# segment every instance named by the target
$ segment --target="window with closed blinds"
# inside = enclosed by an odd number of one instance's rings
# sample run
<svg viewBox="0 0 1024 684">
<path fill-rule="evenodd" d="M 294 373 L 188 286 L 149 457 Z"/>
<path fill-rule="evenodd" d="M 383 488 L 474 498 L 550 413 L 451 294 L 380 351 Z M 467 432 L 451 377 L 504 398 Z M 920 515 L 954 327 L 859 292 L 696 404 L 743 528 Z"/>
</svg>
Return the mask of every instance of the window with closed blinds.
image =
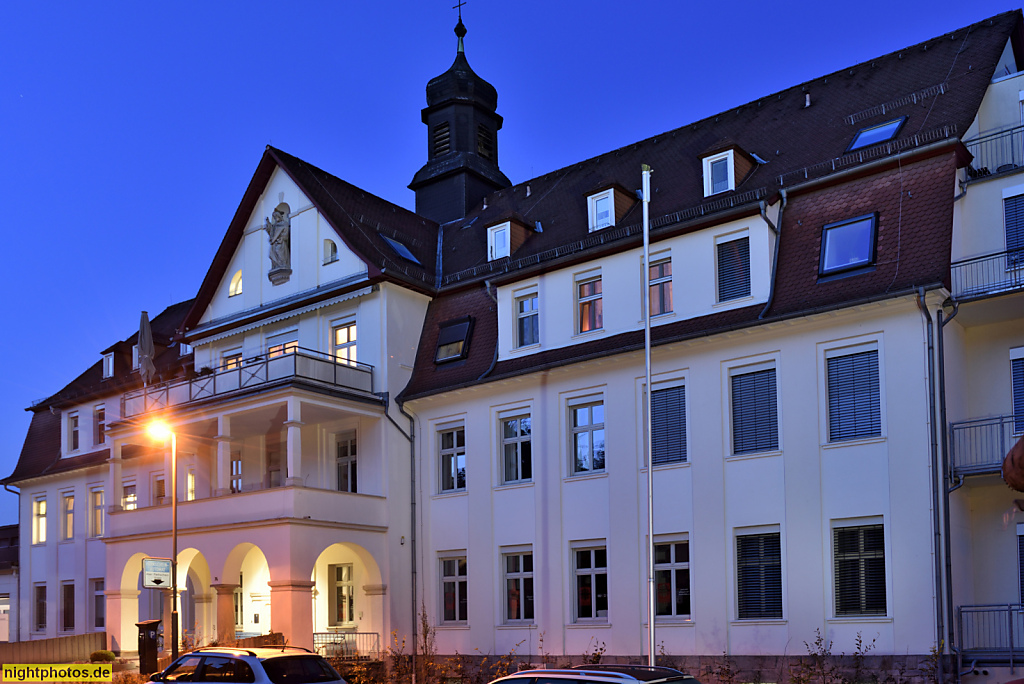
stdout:
<svg viewBox="0 0 1024 684">
<path fill-rule="evenodd" d="M 1020 594 L 1020 601 L 1024 604 L 1024 535 L 1018 534 L 1017 538 L 1018 542 L 1018 570 Z"/>
<path fill-rule="evenodd" d="M 1024 194 L 1011 197 L 1004 198 L 1004 217 L 1006 238 L 1007 260 L 1007 268 L 1024 266 Z"/>
<path fill-rule="evenodd" d="M 829 441 L 833 442 L 880 436 L 881 430 L 880 392 L 877 349 L 859 353 L 828 358 L 827 365 L 829 428 Z"/>
<path fill-rule="evenodd" d="M 886 615 L 884 537 L 883 524 L 837 528 L 833 529 L 835 586 L 835 616 Z"/>
<path fill-rule="evenodd" d="M 1024 358 L 1011 359 L 1012 392 L 1013 398 L 1014 430 L 1015 434 L 1024 432 Z"/>
<path fill-rule="evenodd" d="M 739 239 L 717 244 L 718 280 L 718 301 L 722 302 L 749 296 L 751 294 L 750 277 L 749 238 L 745 237 Z"/>
<path fill-rule="evenodd" d="M 732 401 L 733 453 L 738 454 L 778 449 L 779 441 L 778 437 L 776 372 L 774 368 L 732 376 Z"/>
<path fill-rule="evenodd" d="M 780 541 L 780 533 L 772 533 L 737 536 L 737 614 L 739 619 L 779 619 L 783 618 L 782 605 L 781 552 Z"/>
<path fill-rule="evenodd" d="M 685 411 L 685 386 L 652 391 L 652 407 L 651 422 L 653 455 L 652 464 L 657 465 L 672 463 L 685 463 L 687 458 Z"/>
</svg>

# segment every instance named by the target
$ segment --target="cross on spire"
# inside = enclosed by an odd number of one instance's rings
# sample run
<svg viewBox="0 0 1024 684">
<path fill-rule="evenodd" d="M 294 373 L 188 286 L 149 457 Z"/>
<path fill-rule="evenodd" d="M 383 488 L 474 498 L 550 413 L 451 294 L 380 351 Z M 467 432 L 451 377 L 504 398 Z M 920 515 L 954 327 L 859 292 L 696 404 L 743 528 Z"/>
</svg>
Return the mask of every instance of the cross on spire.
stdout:
<svg viewBox="0 0 1024 684">
<path fill-rule="evenodd" d="M 458 14 L 460 24 L 461 22 L 461 7 L 467 3 L 463 0 L 459 0 L 458 4 L 455 6 L 453 6 L 453 9 L 458 9 Z"/>
</svg>

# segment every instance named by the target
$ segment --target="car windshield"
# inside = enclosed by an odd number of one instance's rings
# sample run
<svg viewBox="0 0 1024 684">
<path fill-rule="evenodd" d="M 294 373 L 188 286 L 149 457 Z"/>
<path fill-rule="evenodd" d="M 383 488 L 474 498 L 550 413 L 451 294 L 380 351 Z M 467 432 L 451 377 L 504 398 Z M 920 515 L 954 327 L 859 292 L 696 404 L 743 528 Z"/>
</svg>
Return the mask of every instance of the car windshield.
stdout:
<svg viewBox="0 0 1024 684">
<path fill-rule="evenodd" d="M 320 682 L 340 681 L 341 677 L 327 661 L 315 655 L 296 656 L 269 658 L 263 661 L 263 666 L 270 680 L 275 684 L 304 684 Z"/>
</svg>

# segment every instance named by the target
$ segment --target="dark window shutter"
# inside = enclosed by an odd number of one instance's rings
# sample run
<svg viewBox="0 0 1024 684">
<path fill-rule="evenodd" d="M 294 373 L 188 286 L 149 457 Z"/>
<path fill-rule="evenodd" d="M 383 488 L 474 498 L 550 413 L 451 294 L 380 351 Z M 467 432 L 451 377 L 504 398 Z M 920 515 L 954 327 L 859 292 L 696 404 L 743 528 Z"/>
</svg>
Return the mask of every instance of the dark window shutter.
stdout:
<svg viewBox="0 0 1024 684">
<path fill-rule="evenodd" d="M 884 554 L 884 525 L 859 526 L 833 529 L 835 585 L 835 616 L 874 615 L 886 615 L 885 561 Z"/>
<path fill-rule="evenodd" d="M 829 441 L 833 442 L 877 436 L 881 435 L 880 410 L 880 393 L 877 349 L 866 352 L 829 358 L 827 362 L 829 427 Z"/>
<path fill-rule="evenodd" d="M 1024 358 L 1020 358 L 1011 360 L 1012 391 L 1013 399 L 1014 429 L 1015 433 L 1019 433 L 1024 432 Z"/>
<path fill-rule="evenodd" d="M 1018 569 L 1020 593 L 1020 601 L 1024 604 L 1024 535 L 1020 535 L 1017 537 L 1018 543 Z"/>
<path fill-rule="evenodd" d="M 782 604 L 781 551 L 779 533 L 737 536 L 737 606 L 739 619 L 779 619 L 783 617 Z"/>
<path fill-rule="evenodd" d="M 1004 198 L 1004 209 L 1006 240 L 1006 251 L 1012 251 L 1024 249 L 1024 195 Z"/>
<path fill-rule="evenodd" d="M 745 237 L 740 239 L 718 244 L 717 248 L 719 301 L 726 301 L 749 296 L 751 292 L 750 283 L 749 238 Z"/>
<path fill-rule="evenodd" d="M 773 368 L 755 372 L 732 376 L 732 387 L 733 452 L 738 454 L 752 452 L 773 450 L 778 448 L 776 373 Z"/>
<path fill-rule="evenodd" d="M 655 465 L 687 461 L 685 413 L 685 386 L 680 386 L 661 390 L 655 390 L 652 394 L 652 414 L 651 421 L 653 458 L 651 462 Z"/>
</svg>

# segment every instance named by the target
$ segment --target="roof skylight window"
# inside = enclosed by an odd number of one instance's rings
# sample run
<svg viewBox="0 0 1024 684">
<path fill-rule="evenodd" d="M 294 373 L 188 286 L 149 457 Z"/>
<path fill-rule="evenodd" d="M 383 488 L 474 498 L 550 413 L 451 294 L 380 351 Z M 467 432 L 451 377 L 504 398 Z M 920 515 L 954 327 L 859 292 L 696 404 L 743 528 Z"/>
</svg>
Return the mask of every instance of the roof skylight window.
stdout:
<svg viewBox="0 0 1024 684">
<path fill-rule="evenodd" d="M 418 265 L 422 265 L 421 263 L 404 244 L 396 240 L 383 235 L 381 236 L 392 248 L 398 255 L 405 259 Z"/>
<path fill-rule="evenodd" d="M 856 133 L 846 152 L 850 152 L 859 149 L 892 140 L 905 122 L 907 117 L 904 116 L 875 126 L 861 129 Z"/>
<path fill-rule="evenodd" d="M 439 330 L 435 359 L 435 363 L 453 361 L 465 358 L 468 354 L 469 341 L 472 329 L 473 319 L 469 316 L 442 323 Z"/>
<path fill-rule="evenodd" d="M 875 260 L 876 242 L 877 214 L 871 214 L 824 226 L 822 236 L 819 274 L 823 276 L 854 270 L 872 265 Z"/>
</svg>

